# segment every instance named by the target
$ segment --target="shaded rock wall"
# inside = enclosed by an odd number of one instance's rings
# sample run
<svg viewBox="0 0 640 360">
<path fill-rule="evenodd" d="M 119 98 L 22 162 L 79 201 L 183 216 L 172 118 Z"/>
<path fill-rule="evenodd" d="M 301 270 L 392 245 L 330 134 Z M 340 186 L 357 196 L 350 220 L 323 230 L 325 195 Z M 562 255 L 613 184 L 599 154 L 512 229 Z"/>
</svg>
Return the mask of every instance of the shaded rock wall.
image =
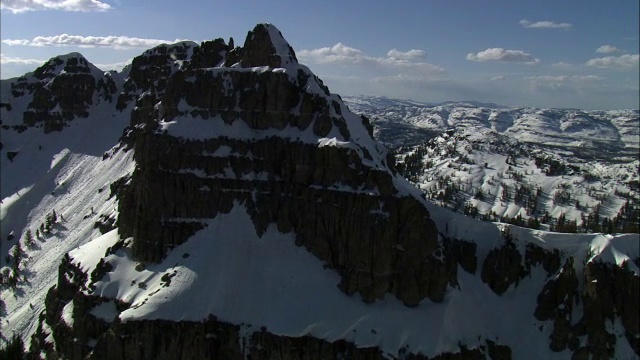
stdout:
<svg viewBox="0 0 640 360">
<path fill-rule="evenodd" d="M 627 341 L 636 354 L 640 355 L 639 311 L 640 307 L 640 277 L 627 266 L 618 266 L 598 261 L 591 261 L 584 264 L 576 264 L 572 255 L 563 262 L 561 254 L 557 249 L 552 251 L 543 249 L 533 244 L 527 244 L 523 255 L 516 246 L 517 240 L 508 236 L 503 246 L 491 250 L 483 262 L 481 278 L 498 296 L 504 293 L 512 286 L 517 287 L 520 280 L 529 275 L 533 267 L 542 266 L 548 275 L 548 279 L 537 298 L 537 306 L 533 315 L 540 321 L 550 321 L 553 328 L 549 340 L 549 349 L 555 352 L 570 350 L 574 357 L 580 359 L 592 358 L 597 359 L 607 359 L 615 357 L 616 343 L 620 341 Z M 624 338 L 615 337 L 614 323 L 619 323 L 624 329 Z M 581 278 L 577 275 L 576 268 L 584 266 Z"/>
<path fill-rule="evenodd" d="M 167 85 L 140 96 L 132 113 L 130 130 L 124 140 L 133 151 L 137 167 L 128 186 L 119 196 L 120 212 L 117 224 L 122 237 L 134 237 L 133 254 L 137 261 L 160 261 L 168 250 L 181 243 L 203 227 L 206 220 L 230 211 L 235 204 L 243 204 L 251 215 L 259 235 L 273 222 L 281 232 L 296 232 L 298 245 L 304 246 L 342 275 L 341 289 L 348 294 L 360 294 L 365 301 L 373 301 L 391 291 L 408 305 L 416 305 L 424 298 L 441 301 L 448 285 L 455 281 L 456 267 L 432 255 L 438 248 L 437 231 L 426 210 L 418 200 L 398 193 L 389 169 L 364 164 L 373 159 L 368 150 L 353 141 L 339 103 L 323 93 L 309 92 L 308 87 L 318 86 L 315 77 L 301 68 L 294 74 L 267 69 L 242 69 L 232 68 L 198 69 L 188 65 L 170 76 L 162 73 Z M 266 27 L 259 26 L 247 36 L 244 47 L 231 51 L 241 55 L 241 66 L 279 66 L 283 60 L 292 64 L 296 61 L 292 48 L 276 48 Z M 195 121 L 223 122 L 227 125 L 248 129 L 233 139 L 212 132 L 209 139 L 197 140 L 174 137 L 160 130 L 160 121 L 177 121 L 179 126 L 187 127 Z M 197 60 L 194 64 L 218 62 L 227 49 L 223 41 L 215 41 L 208 49 L 194 50 L 194 54 L 209 54 L 209 60 Z M 352 145 L 348 147 L 329 146 L 318 147 L 317 143 L 295 137 L 319 139 L 332 132 Z M 259 132 L 272 130 L 272 136 L 260 137 Z M 152 65 L 145 63 L 142 69 L 149 70 Z"/>
</svg>

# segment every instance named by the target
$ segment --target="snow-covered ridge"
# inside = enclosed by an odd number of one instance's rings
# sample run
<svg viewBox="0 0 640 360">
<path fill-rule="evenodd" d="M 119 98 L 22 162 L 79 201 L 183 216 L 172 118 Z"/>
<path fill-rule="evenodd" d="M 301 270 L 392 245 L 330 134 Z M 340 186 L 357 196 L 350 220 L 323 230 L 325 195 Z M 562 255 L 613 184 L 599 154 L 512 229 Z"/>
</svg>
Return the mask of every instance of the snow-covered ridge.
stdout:
<svg viewBox="0 0 640 360">
<path fill-rule="evenodd" d="M 110 185 L 118 179 L 133 172 L 132 154 L 117 153 L 103 160 L 103 155 L 116 143 L 129 119 L 113 117 L 107 112 L 100 116 L 91 117 L 61 132 L 43 134 L 40 129 L 30 128 L 21 133 L 3 129 L 2 142 L 4 146 L 0 153 L 0 213 L 0 237 L 2 253 L 0 264 L 1 271 L 11 270 L 14 259 L 6 255 L 19 242 L 24 253 L 19 269 L 16 289 L 12 290 L 7 284 L 2 285 L 0 299 L 3 303 L 2 334 L 20 334 L 26 342 L 37 327 L 37 315 L 44 310 L 44 301 L 49 288 L 56 283 L 60 261 L 67 252 L 99 236 L 100 232 L 95 227 L 96 222 L 104 218 L 114 218 L 118 215 L 116 198 L 110 196 Z M 40 230 L 54 210 L 59 218 L 50 231 L 45 233 Z M 30 246 L 25 242 L 27 230 L 31 232 L 35 242 Z M 20 150 L 12 162 L 7 160 L 7 152 Z M 111 126 L 103 126 L 107 120 Z"/>
</svg>

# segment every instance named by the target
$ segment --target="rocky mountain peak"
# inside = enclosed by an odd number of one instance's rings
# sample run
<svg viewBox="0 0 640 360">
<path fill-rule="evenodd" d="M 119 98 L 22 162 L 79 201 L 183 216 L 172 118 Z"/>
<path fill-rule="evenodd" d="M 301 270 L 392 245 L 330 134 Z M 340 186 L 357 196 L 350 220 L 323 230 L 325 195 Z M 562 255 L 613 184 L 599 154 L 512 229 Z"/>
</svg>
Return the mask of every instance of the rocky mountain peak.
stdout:
<svg viewBox="0 0 640 360">
<path fill-rule="evenodd" d="M 33 229 L 53 221 L 52 229 L 38 235 L 36 245 L 25 250 L 29 260 L 20 263 L 12 253 L 4 261 L 21 274 L 14 296 L 3 296 L 8 315 L 1 332 L 21 331 L 21 337 L 31 336 L 30 358 L 108 359 L 332 359 L 337 358 L 490 359 L 567 357 L 570 350 L 575 358 L 631 358 L 640 352 L 638 321 L 638 236 L 585 234 L 574 237 L 470 219 L 429 204 L 395 169 L 393 158 L 373 137 L 368 118 L 355 114 L 306 67 L 298 63 L 293 50 L 274 26 L 261 23 L 249 33 L 242 48 L 218 39 L 197 44 L 186 42 L 159 46 L 137 57 L 125 72 L 96 81 L 89 73 L 70 73 L 64 67 L 82 65 L 75 55 L 53 61 L 46 72 L 58 75 L 41 81 L 31 75 L 8 84 L 17 95 L 1 103 L 2 118 L 58 132 L 78 118 L 72 129 L 48 137 L 45 148 L 37 147 L 32 128 L 22 134 L 9 127 L 2 165 L 4 194 L 3 228 Z M 491 123 L 485 110 L 440 106 L 436 118 L 471 124 Z M 87 153 L 67 146 L 74 134 L 93 151 Z M 27 168 L 37 168 L 39 174 L 6 184 L 6 179 L 21 179 Z M 454 135 L 444 133 L 442 142 L 451 143 Z M 51 219 L 53 209 L 60 212 L 60 222 Z M 110 130 L 109 140 L 93 145 Z M 117 104 L 109 97 L 119 93 Z"/>
<path fill-rule="evenodd" d="M 103 72 L 92 64 L 81 54 L 77 52 L 73 52 L 68 54 L 54 57 L 50 59 L 44 64 L 35 70 L 33 74 L 34 77 L 40 80 L 50 79 L 61 74 L 88 74 L 97 79 L 102 78 Z"/>
<path fill-rule="evenodd" d="M 118 87 L 110 74 L 106 74 L 91 63 L 80 53 L 75 52 L 53 57 L 33 72 L 11 81 L 6 85 L 11 90 L 4 95 L 2 100 L 6 108 L 19 116 L 3 116 L 10 120 L 2 123 L 20 128 L 29 127 L 42 127 L 45 133 L 60 131 L 67 126 L 69 121 L 78 118 L 87 118 L 92 106 L 104 101 L 110 102 Z"/>
<path fill-rule="evenodd" d="M 241 50 L 241 67 L 252 67 L 267 66 L 275 68 L 286 67 L 290 64 L 297 64 L 298 62 L 294 50 L 284 38 L 279 30 L 273 24 L 258 24 L 253 30 L 248 33 L 243 47 Z"/>
<path fill-rule="evenodd" d="M 206 228 L 208 221 L 240 207 L 251 217 L 257 235 L 262 236 L 272 224 L 282 233 L 294 232 L 297 242 L 341 275 L 340 289 L 349 295 L 360 294 L 365 301 L 372 302 L 391 292 L 408 305 L 415 306 L 424 298 L 441 301 L 453 275 L 432 279 L 432 274 L 454 274 L 457 268 L 432 255 L 438 248 L 437 230 L 413 189 L 400 178 L 386 159 L 386 150 L 372 138 L 366 127 L 366 121 L 349 110 L 337 95 L 331 93 L 308 68 L 297 63 L 294 53 L 275 26 L 262 24 L 249 33 L 243 47 L 230 50 L 221 40 L 210 43 L 201 60 L 196 59 L 201 50 L 194 50 L 194 59 L 174 71 L 141 72 L 137 85 L 154 84 L 151 88 L 139 87 L 131 115 L 131 123 L 124 140 L 128 149 L 133 149 L 137 167 L 128 183 L 119 194 L 119 214 L 117 224 L 122 238 L 132 238 L 132 256 L 137 261 L 149 264 L 160 262 L 175 248 Z M 215 63 L 216 53 L 228 60 L 216 66 L 197 67 Z M 130 79 L 137 73 L 135 60 Z"/>
</svg>

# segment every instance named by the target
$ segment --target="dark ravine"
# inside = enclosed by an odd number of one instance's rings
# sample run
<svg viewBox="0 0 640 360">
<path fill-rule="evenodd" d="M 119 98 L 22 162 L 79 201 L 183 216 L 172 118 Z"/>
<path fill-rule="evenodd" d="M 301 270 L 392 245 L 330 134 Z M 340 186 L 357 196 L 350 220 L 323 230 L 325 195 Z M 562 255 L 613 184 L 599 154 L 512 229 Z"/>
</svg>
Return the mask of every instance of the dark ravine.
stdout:
<svg viewBox="0 0 640 360">
<path fill-rule="evenodd" d="M 499 297 L 507 294 L 537 271 L 543 271 L 547 278 L 537 297 L 537 307 L 531 316 L 553 329 L 549 341 L 549 351 L 570 353 L 574 359 L 614 359 L 616 344 L 626 340 L 640 357 L 639 301 L 640 279 L 628 266 L 618 266 L 598 261 L 577 264 L 576 255 L 543 248 L 503 232 L 499 245 L 480 257 L 477 243 L 449 237 L 437 228 L 422 200 L 400 189 L 392 163 L 383 151 L 366 146 L 353 129 L 363 129 L 372 138 L 367 118 L 347 118 L 345 105 L 311 73 L 301 68 L 295 77 L 272 69 L 298 63 L 293 48 L 283 49 L 273 42 L 270 25 L 261 24 L 249 33 L 242 48 L 219 39 L 198 45 L 186 42 L 155 48 L 134 59 L 124 84 L 116 84 L 110 77 L 92 78 L 90 64 L 76 56 L 59 63 L 54 60 L 37 71 L 43 77 L 56 66 L 69 67 L 68 74 L 55 76 L 51 89 L 19 81 L 14 90 L 37 93 L 24 116 L 24 126 L 43 126 L 45 132 L 62 131 L 67 123 L 81 120 L 95 100 L 113 102 L 118 111 L 131 112 L 130 124 L 121 138 L 120 151 L 132 151 L 136 167 L 132 175 L 112 184 L 110 193 L 118 199 L 118 218 L 103 216 L 94 225 L 103 233 L 117 228 L 121 239 L 115 247 L 106 250 L 105 257 L 121 248 L 131 249 L 131 257 L 142 267 L 158 263 L 174 248 L 205 227 L 207 220 L 230 212 L 238 203 L 245 207 L 259 236 L 274 224 L 281 233 L 295 232 L 295 241 L 340 276 L 339 290 L 371 304 L 386 296 L 394 296 L 410 308 L 426 302 L 443 302 L 449 290 L 458 289 L 460 272 L 474 274 Z M 71 359 L 389 359 L 512 359 L 511 345 L 487 335 L 473 348 L 460 342 L 457 351 L 426 355 L 405 347 L 390 355 L 375 347 L 360 347 L 346 340 L 328 341 L 307 335 L 295 337 L 276 334 L 252 324 L 230 324 L 211 316 L 201 321 L 140 320 L 123 322 L 116 316 L 111 322 L 94 316 L 91 310 L 109 301 L 120 314 L 132 305 L 95 294 L 92 286 L 113 271 L 113 265 L 101 260 L 92 273 L 86 273 L 67 255 L 60 265 L 57 284 L 50 289 L 38 328 L 31 340 L 29 358 Z M 199 140 L 173 136 L 165 125 L 173 120 L 180 122 L 211 121 L 250 129 L 252 137 L 216 135 Z M 351 146 L 320 146 L 314 141 L 330 134 Z M 610 332 L 613 322 L 619 322 L 625 331 L 623 338 Z M 260 71 L 250 71 L 248 67 L 266 67 Z"/>
</svg>

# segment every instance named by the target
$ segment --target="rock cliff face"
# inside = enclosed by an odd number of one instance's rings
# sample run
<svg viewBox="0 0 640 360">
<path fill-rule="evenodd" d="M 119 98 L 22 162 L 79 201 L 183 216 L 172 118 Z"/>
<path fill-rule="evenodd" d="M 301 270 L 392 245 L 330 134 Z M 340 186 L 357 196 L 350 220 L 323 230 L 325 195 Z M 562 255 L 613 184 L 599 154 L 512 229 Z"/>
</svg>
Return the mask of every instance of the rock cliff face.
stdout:
<svg viewBox="0 0 640 360">
<path fill-rule="evenodd" d="M 164 80 L 167 84 L 141 96 L 132 114 L 131 131 L 125 140 L 132 149 L 138 166 L 125 190 L 119 194 L 120 212 L 117 224 L 122 237 L 133 237 L 133 257 L 141 262 L 156 262 L 162 259 L 166 251 L 182 243 L 203 227 L 202 221 L 230 211 L 235 203 L 244 204 L 249 210 L 258 234 L 262 234 L 270 224 L 277 224 L 279 231 L 296 233 L 296 241 L 341 274 L 340 288 L 349 295 L 358 294 L 368 303 L 391 292 L 408 305 L 416 305 L 424 298 L 442 301 L 447 285 L 455 280 L 455 270 L 432 255 L 438 248 L 437 231 L 426 210 L 418 200 L 401 192 L 394 183 L 395 174 L 389 168 L 382 150 L 376 147 L 359 117 L 352 115 L 337 96 L 331 95 L 317 78 L 297 62 L 293 51 L 274 27 L 261 25 L 248 34 L 244 47 L 231 50 L 224 66 L 211 69 L 188 64 Z M 207 52 L 214 57 L 210 60 L 198 60 L 197 65 L 219 63 L 228 47 L 218 39 Z M 200 126 L 208 135 L 183 133 Z"/>
<path fill-rule="evenodd" d="M 612 238 L 591 234 L 565 243 L 551 235 L 454 216 L 436 207 L 433 211 L 394 170 L 393 159 L 373 138 L 368 119 L 355 115 L 307 67 L 297 63 L 296 54 L 273 25 L 261 24 L 249 32 L 242 48 L 219 39 L 198 44 L 187 42 L 153 48 L 133 60 L 122 77 L 100 73 L 77 54 L 53 59 L 32 76 L 12 83 L 15 98 L 28 94 L 34 99 L 24 108 L 23 122 L 12 126 L 43 126 L 46 132 L 63 131 L 70 121 L 82 121 L 100 102 L 115 114 L 131 114 L 118 146 L 103 155 L 105 161 L 115 154 L 132 151 L 135 170 L 112 184 L 110 199 L 117 197 L 117 210 L 95 214 L 95 225 L 104 235 L 72 251 L 61 261 L 57 283 L 46 295 L 46 308 L 31 339 L 30 357 L 59 359 L 510 359 L 518 356 L 600 358 L 640 355 L 638 250 L 633 238 Z M 299 284 L 287 273 L 283 284 L 311 292 L 328 276 L 335 308 L 365 312 L 353 316 L 337 310 L 294 331 L 282 330 L 282 323 L 298 321 L 283 312 L 284 319 L 273 319 L 269 309 L 258 317 L 260 324 L 224 320 L 210 303 L 241 301 L 233 298 L 245 284 L 234 285 L 228 293 L 215 293 L 226 287 L 207 282 L 211 286 L 182 297 L 200 278 L 233 277 L 246 269 L 233 262 L 282 254 L 253 254 L 255 244 L 242 237 L 254 237 L 255 242 L 289 241 L 308 257 L 303 263 L 320 262 L 311 284 Z M 308 299 L 285 299 L 292 314 L 303 315 L 320 307 Z M 250 230 L 223 226 L 215 221 L 245 214 Z M 225 254 L 194 253 L 239 247 L 243 256 L 224 261 Z M 212 258 L 224 264 L 215 272 L 193 259 Z M 206 311 L 189 317 L 183 308 L 204 304 Z M 184 312 L 173 318 L 160 310 L 173 306 Z M 515 316 L 523 320 L 515 324 L 503 318 Z M 224 243 L 222 238 L 232 238 L 241 245 Z M 217 242 L 230 247 L 206 247 Z M 385 317 L 403 319 L 397 325 Z M 216 228 L 227 232 L 210 235 Z"/>
</svg>

